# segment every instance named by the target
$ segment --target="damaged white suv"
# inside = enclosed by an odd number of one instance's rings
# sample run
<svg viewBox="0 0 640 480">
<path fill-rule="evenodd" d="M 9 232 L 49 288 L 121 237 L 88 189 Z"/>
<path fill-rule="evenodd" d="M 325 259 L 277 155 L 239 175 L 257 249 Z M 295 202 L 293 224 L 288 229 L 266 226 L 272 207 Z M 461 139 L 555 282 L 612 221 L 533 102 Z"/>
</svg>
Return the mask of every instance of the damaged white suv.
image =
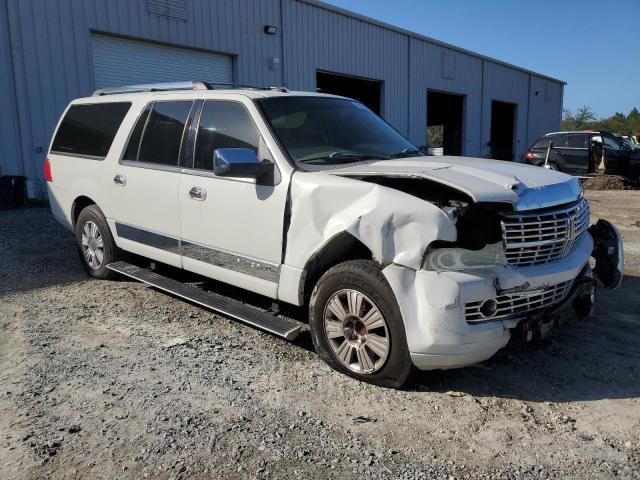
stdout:
<svg viewBox="0 0 640 480">
<path fill-rule="evenodd" d="M 98 91 L 91 97 L 74 100 L 64 113 L 54 135 L 45 167 L 52 211 L 56 218 L 75 232 L 81 259 L 89 274 L 102 280 L 121 272 L 290 339 L 301 330 L 287 319 L 218 297 L 207 299 L 153 273 L 146 274 L 121 260 L 127 251 L 297 306 L 308 305 L 311 334 L 318 353 L 332 367 L 358 379 L 385 386 L 401 386 L 411 369 L 441 369 L 465 366 L 489 358 L 515 334 L 528 339 L 543 336 L 573 309 L 582 318 L 592 310 L 596 277 L 607 288 L 616 288 L 622 277 L 623 249 L 618 231 L 603 219 L 590 228 L 589 208 L 577 179 L 561 173 L 515 163 L 473 158 L 425 156 L 394 129 L 357 101 L 335 96 L 274 89 L 215 90 L 204 83 L 157 85 Z"/>
</svg>

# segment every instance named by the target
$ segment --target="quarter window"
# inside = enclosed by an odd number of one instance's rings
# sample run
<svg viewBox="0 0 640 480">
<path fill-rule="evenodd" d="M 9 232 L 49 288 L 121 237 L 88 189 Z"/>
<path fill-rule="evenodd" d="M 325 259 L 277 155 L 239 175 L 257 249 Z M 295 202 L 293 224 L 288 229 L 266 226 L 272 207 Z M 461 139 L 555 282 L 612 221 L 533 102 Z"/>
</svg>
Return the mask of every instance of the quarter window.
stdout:
<svg viewBox="0 0 640 480">
<path fill-rule="evenodd" d="M 196 139 L 196 148 L 194 162 L 194 169 L 213 170 L 213 154 L 215 149 L 224 148 L 246 148 L 258 152 L 259 134 L 248 113 L 241 103 L 228 101 L 207 101 L 204 105 L 201 116 Z"/>
<path fill-rule="evenodd" d="M 170 166 L 177 166 L 185 124 L 192 105 L 191 101 L 177 101 L 175 102 L 157 102 L 153 104 L 147 118 L 144 119 L 145 126 L 143 128 L 142 137 L 138 150 L 137 161 Z M 135 147 L 138 126 L 144 118 L 140 118 L 132 134 L 125 156 L 132 161 Z"/>
<path fill-rule="evenodd" d="M 96 104 L 72 105 L 68 110 L 58 129 L 51 148 L 52 152 L 60 154 L 85 156 L 103 158 L 107 155 L 116 134 L 125 116 L 131 106 L 131 102 L 113 102 Z"/>
</svg>

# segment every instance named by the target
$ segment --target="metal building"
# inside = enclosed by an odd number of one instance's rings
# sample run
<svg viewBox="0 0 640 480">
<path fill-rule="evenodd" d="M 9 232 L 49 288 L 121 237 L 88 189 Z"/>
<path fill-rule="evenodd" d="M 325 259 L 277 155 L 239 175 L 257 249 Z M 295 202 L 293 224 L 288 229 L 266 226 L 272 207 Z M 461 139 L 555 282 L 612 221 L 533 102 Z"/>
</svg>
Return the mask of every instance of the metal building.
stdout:
<svg viewBox="0 0 640 480">
<path fill-rule="evenodd" d="M 563 82 L 313 0 L 0 0 L 0 175 L 26 176 L 28 197 L 46 197 L 42 168 L 53 128 L 70 99 L 89 95 L 96 88 L 129 84 L 198 79 L 221 84 L 233 83 L 260 86 L 282 85 L 295 90 L 316 90 L 356 97 L 383 116 L 416 145 L 425 145 L 427 126 L 442 125 L 445 153 L 520 160 L 529 144 L 540 134 L 559 128 L 562 108 Z"/>
</svg>

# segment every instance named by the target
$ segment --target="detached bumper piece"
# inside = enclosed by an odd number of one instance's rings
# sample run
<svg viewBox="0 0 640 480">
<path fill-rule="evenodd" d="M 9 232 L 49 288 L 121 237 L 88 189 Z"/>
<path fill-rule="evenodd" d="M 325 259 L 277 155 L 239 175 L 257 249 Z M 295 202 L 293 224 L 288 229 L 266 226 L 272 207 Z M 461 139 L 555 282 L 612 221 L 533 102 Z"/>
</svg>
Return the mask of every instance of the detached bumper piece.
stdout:
<svg viewBox="0 0 640 480">
<path fill-rule="evenodd" d="M 159 289 L 244 323 L 286 339 L 291 340 L 295 339 L 301 331 L 302 324 L 293 320 L 276 316 L 214 293 L 205 291 L 200 289 L 157 274 L 151 271 L 123 262 L 115 262 L 106 266 L 111 270 Z"/>
<path fill-rule="evenodd" d="M 623 278 L 624 260 L 623 245 L 621 236 L 613 224 L 606 220 L 600 219 L 597 223 L 589 228 L 589 232 L 593 238 L 594 242 L 594 248 L 592 255 L 595 260 L 596 264 L 593 272 L 596 279 L 600 281 L 605 288 L 612 290 L 619 286 Z"/>
</svg>

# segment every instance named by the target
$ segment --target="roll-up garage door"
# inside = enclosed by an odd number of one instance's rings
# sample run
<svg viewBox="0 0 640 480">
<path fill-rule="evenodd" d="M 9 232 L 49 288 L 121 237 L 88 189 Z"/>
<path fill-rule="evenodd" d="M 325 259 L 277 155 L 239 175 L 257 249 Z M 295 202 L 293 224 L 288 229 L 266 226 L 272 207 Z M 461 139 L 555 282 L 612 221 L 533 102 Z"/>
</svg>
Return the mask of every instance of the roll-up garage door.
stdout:
<svg viewBox="0 0 640 480">
<path fill-rule="evenodd" d="M 96 88 L 163 82 L 198 80 L 221 84 L 233 84 L 232 67 L 232 57 L 225 55 L 167 46 L 92 33 L 91 39 L 95 84 Z"/>
</svg>

